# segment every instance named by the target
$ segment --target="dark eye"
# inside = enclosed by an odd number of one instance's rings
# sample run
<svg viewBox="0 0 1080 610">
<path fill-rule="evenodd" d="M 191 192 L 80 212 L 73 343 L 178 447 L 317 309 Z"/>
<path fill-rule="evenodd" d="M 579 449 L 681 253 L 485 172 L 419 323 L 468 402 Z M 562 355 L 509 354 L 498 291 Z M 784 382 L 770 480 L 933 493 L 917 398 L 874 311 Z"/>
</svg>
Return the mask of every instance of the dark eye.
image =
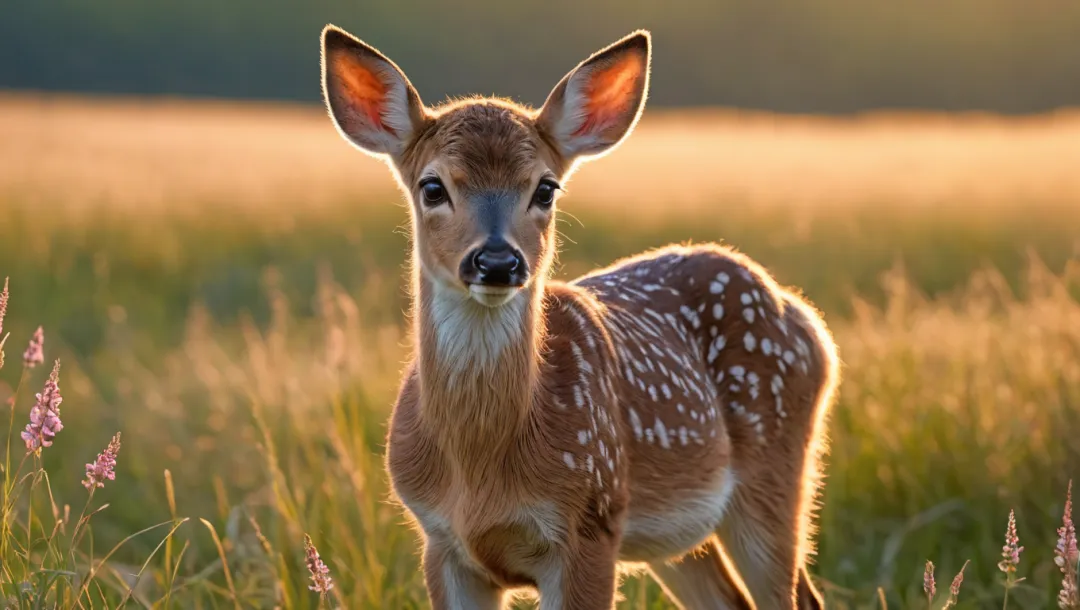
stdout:
<svg viewBox="0 0 1080 610">
<path fill-rule="evenodd" d="M 533 196 L 532 204 L 539 207 L 544 208 L 550 207 L 553 203 L 556 190 L 559 188 L 558 185 L 550 181 L 545 180 L 540 182 Z"/>
<path fill-rule="evenodd" d="M 441 182 L 436 178 L 430 178 L 421 182 L 420 186 L 422 194 L 423 203 L 428 206 L 437 206 L 447 201 L 447 194 L 445 189 Z"/>
</svg>

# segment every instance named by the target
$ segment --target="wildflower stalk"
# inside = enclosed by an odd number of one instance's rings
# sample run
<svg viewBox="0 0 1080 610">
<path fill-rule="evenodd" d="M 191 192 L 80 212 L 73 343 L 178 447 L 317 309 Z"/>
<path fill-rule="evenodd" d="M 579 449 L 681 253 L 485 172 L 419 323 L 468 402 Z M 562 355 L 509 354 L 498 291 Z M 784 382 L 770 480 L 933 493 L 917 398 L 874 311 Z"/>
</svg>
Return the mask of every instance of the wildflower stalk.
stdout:
<svg viewBox="0 0 1080 610">
<path fill-rule="evenodd" d="M 1058 541 L 1055 550 L 1055 557 L 1054 561 L 1063 574 L 1062 587 L 1058 596 L 1058 606 L 1063 609 L 1073 609 L 1080 608 L 1080 591 L 1078 591 L 1077 574 L 1078 561 L 1080 554 L 1078 550 L 1075 526 L 1071 516 L 1072 510 L 1072 500 L 1071 496 L 1072 482 L 1070 479 L 1064 511 L 1062 527 L 1058 529 Z"/>
<path fill-rule="evenodd" d="M 14 428 L 15 410 L 21 390 L 28 376 L 28 368 L 24 366 L 14 392 L 9 401 L 9 425 L 6 444 L 4 467 L 4 479 L 2 513 L 0 517 L 0 557 L 7 557 L 8 537 L 10 533 L 8 515 L 14 505 L 12 494 L 20 473 L 29 454 L 24 453 L 16 469 L 12 470 L 10 466 L 11 462 L 11 439 Z"/>
<path fill-rule="evenodd" d="M 924 592 L 927 598 L 927 610 L 931 610 L 932 608 L 933 599 L 936 593 L 936 586 L 934 574 L 934 564 L 928 560 L 925 567 L 924 574 L 924 582 L 923 584 Z"/>
<path fill-rule="evenodd" d="M 1002 610 L 1006 610 L 1010 591 L 1019 582 L 1024 578 L 1016 579 L 1016 574 L 1019 562 L 1019 557 L 1024 548 L 1020 546 L 1016 528 L 1015 512 L 1011 510 L 1008 521 L 1005 542 L 1002 552 L 1003 559 L 999 562 L 998 567 L 1006 575 L 1005 588 L 1005 595 Z"/>
<path fill-rule="evenodd" d="M 121 433 L 117 432 L 103 452 L 99 454 L 94 462 L 86 465 L 86 480 L 82 481 L 88 492 L 88 496 L 72 534 L 72 558 L 74 562 L 74 553 L 86 531 L 85 526 L 88 522 L 90 517 L 87 513 L 97 489 L 104 486 L 104 480 L 113 480 L 115 476 L 113 471 L 120 446 Z"/>
<path fill-rule="evenodd" d="M 307 565 L 312 583 L 308 588 L 320 594 L 320 605 L 334 585 L 329 573 L 329 569 L 321 558 L 309 535 L 305 534 L 304 538 L 305 558 L 306 565 Z"/>
<path fill-rule="evenodd" d="M 963 580 L 966 568 L 970 562 L 970 560 L 966 560 L 961 569 L 954 578 L 950 586 L 950 594 L 948 599 L 942 609 L 942 610 L 946 610 L 956 605 L 959 593 Z"/>
</svg>

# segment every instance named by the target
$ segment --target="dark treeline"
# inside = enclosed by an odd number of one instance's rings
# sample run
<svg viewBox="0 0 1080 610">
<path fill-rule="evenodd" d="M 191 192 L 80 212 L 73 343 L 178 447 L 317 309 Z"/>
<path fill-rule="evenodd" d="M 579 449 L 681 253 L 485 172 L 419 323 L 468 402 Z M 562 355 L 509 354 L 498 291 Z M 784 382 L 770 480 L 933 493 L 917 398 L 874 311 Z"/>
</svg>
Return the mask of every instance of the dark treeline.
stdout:
<svg viewBox="0 0 1080 610">
<path fill-rule="evenodd" d="M 655 36 L 653 104 L 671 106 L 719 105 L 784 111 L 840 113 L 879 108 L 919 108 L 1027 113 L 1080 104 L 1080 0 L 688 0 L 644 2 L 639 0 L 548 0 L 543 2 L 459 0 L 0 0 L 0 88 L 304 100 L 318 100 L 318 29 L 327 22 L 338 23 L 384 51 L 403 67 L 428 103 L 467 93 L 500 94 L 537 105 L 561 75 L 593 50 L 637 27 L 651 28 Z"/>
</svg>

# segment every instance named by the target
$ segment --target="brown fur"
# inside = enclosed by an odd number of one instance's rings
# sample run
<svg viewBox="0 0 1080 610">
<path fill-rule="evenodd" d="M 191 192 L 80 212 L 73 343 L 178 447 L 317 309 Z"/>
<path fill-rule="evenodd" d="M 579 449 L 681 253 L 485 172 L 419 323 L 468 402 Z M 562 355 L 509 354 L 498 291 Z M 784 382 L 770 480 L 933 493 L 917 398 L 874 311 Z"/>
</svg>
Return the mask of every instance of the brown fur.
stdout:
<svg viewBox="0 0 1080 610">
<path fill-rule="evenodd" d="M 825 414 L 838 379 L 835 348 L 818 315 L 796 295 L 782 289 L 754 262 L 720 246 L 670 247 L 628 259 L 567 284 L 547 280 L 555 248 L 552 213 L 530 203 L 540 177 L 566 180 L 578 159 L 611 150 L 636 122 L 647 89 L 648 38 L 639 33 L 591 57 L 557 86 L 540 112 L 500 100 L 471 99 L 428 110 L 392 63 L 324 62 L 328 102 L 342 134 L 370 152 L 387 154 L 412 205 L 415 357 L 406 373 L 390 426 L 387 462 L 395 491 L 423 531 L 425 579 L 434 608 L 499 608 L 509 588 L 538 588 L 543 610 L 612 608 L 618 561 L 643 562 L 685 608 L 817 608 L 821 602 L 805 571 Z M 532 274 L 527 284 L 500 304 L 478 302 L 456 274 L 459 263 L 493 230 L 482 222 L 484 193 L 508 193 L 501 235 L 519 248 Z M 338 96 L 373 78 L 402 97 L 362 102 L 390 113 L 355 125 L 339 118 L 336 108 L 357 106 Z M 446 205 L 425 205 L 418 184 L 426 176 L 438 176 L 450 197 Z M 336 38 L 327 55 L 346 53 L 360 41 Z M 359 57 L 383 57 L 364 45 L 354 50 Z M 381 125 L 408 125 L 407 133 L 388 133 Z M 346 77 L 333 73 L 342 68 L 370 72 Z"/>
</svg>

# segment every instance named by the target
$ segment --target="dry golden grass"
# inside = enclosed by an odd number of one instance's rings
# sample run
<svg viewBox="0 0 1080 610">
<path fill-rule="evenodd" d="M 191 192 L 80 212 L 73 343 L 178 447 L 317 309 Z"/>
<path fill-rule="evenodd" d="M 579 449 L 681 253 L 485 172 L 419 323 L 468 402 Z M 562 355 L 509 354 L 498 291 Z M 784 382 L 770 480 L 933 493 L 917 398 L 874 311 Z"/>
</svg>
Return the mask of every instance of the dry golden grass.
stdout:
<svg viewBox="0 0 1080 610">
<path fill-rule="evenodd" d="M 37 487 L 35 504 L 8 504 L 20 543 L 54 523 L 49 501 L 83 503 L 83 467 L 119 428 L 125 437 L 116 477 L 94 500 L 111 505 L 94 518 L 94 539 L 107 546 L 156 521 L 191 517 L 149 566 L 134 595 L 146 607 L 169 595 L 177 607 L 220 607 L 235 599 L 247 607 L 317 608 L 302 562 L 304 533 L 311 535 L 338 582 L 333 602 L 347 608 L 425 608 L 415 538 L 389 497 L 382 461 L 386 417 L 407 350 L 402 275 L 405 211 L 383 203 L 401 200 L 382 164 L 345 146 L 317 106 L 0 96 L 0 277 L 11 275 L 12 306 L 5 324 L 9 362 L 0 380 L 0 402 L 12 394 L 21 347 L 38 324 L 45 325 L 47 358 L 62 357 L 65 430 L 44 456 L 51 488 Z M 846 375 L 829 429 L 832 437 L 816 566 L 831 607 L 880 610 L 878 586 L 892 608 L 921 607 L 922 562 L 931 558 L 939 567 L 939 588 L 970 558 L 960 608 L 1001 607 L 1002 587 L 996 565 L 1008 511 L 1015 508 L 1023 545 L 1022 586 L 1010 594 L 1009 608 L 1045 608 L 1061 584 L 1052 549 L 1065 485 L 1080 472 L 1080 265 L 1080 213 L 1080 111 L 1033 118 L 889 115 L 836 119 L 704 111 L 650 114 L 623 149 L 579 172 L 564 207 L 584 222 L 562 222 L 564 272 L 576 272 L 664 242 L 724 238 L 767 265 L 782 281 L 799 286 L 821 307 L 840 345 Z M 159 538 L 143 536 L 128 544 L 100 580 L 105 607 L 116 607 Z M 5 561 L 0 586 L 44 567 L 84 567 L 85 557 L 53 561 L 40 545 Z M 627 610 L 670 609 L 655 586 L 638 579 L 623 586 Z M 32 592 L 44 601 L 63 600 L 68 581 Z M 31 402 L 17 399 L 13 431 L 22 429 Z M 213 537 L 196 521 L 202 517 L 216 528 Z M 664 222 L 626 224 L 627 217 Z"/>
<path fill-rule="evenodd" d="M 649 111 L 636 133 L 603 163 L 586 165 L 572 181 L 573 202 L 600 206 L 633 205 L 635 218 L 667 213 L 675 206 L 682 212 L 721 210 L 725 201 L 759 205 L 778 204 L 932 206 L 961 200 L 971 207 L 1037 201 L 1080 205 L 1080 111 L 1022 119 L 975 115 L 917 115 L 881 114 L 850 118 L 799 117 L 716 111 L 669 112 Z M 397 199 L 393 183 L 381 163 L 344 145 L 318 106 L 215 102 L 143 101 L 0 95 L 0 195 L 27 203 L 74 204 L 75 210 L 122 206 L 153 213 L 200 214 L 202 204 L 264 211 L 269 204 L 303 202 L 306 212 L 346 202 Z"/>
</svg>

